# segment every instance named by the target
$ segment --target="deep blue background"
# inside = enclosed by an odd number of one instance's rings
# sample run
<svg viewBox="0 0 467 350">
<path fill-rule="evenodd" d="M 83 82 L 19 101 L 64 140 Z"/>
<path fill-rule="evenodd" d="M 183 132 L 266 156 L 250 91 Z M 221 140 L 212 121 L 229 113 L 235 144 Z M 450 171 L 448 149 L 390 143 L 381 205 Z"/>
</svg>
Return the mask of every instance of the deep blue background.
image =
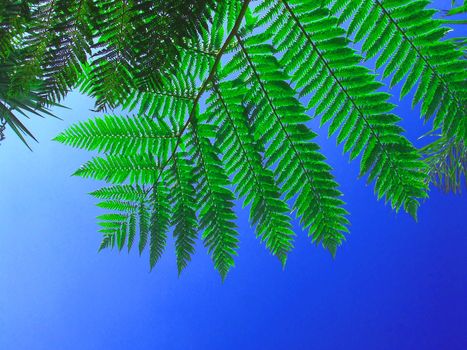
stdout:
<svg viewBox="0 0 467 350">
<path fill-rule="evenodd" d="M 42 141 L 31 153 L 9 134 L 8 140 L 0 146 L 1 163 L 0 184 L 0 349 L 10 350 L 69 349 L 322 349 L 392 349 L 439 349 L 467 350 L 467 197 L 442 194 L 433 188 L 430 199 L 421 207 L 417 224 L 405 213 L 396 214 L 382 201 L 376 201 L 372 187 L 357 179 L 359 162 L 349 163 L 341 148 L 334 148 L 334 140 L 319 138 L 351 211 L 351 235 L 334 260 L 320 248 L 315 248 L 298 226 L 295 249 L 290 255 L 286 269 L 258 243 L 247 221 L 247 211 L 240 212 L 239 226 L 241 245 L 235 267 L 223 284 L 214 269 L 204 247 L 199 243 L 193 261 L 179 279 L 177 275 L 172 241 L 159 265 L 149 274 L 147 255 L 140 259 L 135 252 L 130 254 L 107 251 L 97 255 L 97 248 L 101 238 L 94 217 L 101 213 L 87 193 L 99 187 L 97 182 L 70 177 L 71 173 L 91 155 L 48 141 L 67 126 L 91 116 L 92 101 L 74 93 L 65 102 L 73 111 L 59 111 L 64 120 L 32 120 L 29 124 Z M 414 140 L 426 130 L 418 117 L 418 110 L 410 110 L 410 99 L 405 99 L 396 113 L 404 118 L 409 137 Z"/>
</svg>

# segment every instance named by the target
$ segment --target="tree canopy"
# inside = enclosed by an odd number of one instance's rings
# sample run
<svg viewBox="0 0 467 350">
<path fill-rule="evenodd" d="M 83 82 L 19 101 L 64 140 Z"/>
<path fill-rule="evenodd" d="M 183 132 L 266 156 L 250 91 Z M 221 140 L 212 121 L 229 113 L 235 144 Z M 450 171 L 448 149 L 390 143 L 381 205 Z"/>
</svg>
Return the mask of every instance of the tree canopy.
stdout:
<svg viewBox="0 0 467 350">
<path fill-rule="evenodd" d="M 49 113 L 47 108 L 60 102 L 73 87 L 95 98 L 97 110 L 109 111 L 108 115 L 78 123 L 58 135 L 56 140 L 71 146 L 102 153 L 79 168 L 74 175 L 106 181 L 111 184 L 91 194 L 103 201 L 98 205 L 110 212 L 99 217 L 103 238 L 100 249 L 112 247 L 131 249 L 139 232 L 138 248 L 141 253 L 148 246 L 152 268 L 165 249 L 168 234 L 173 231 L 179 272 L 188 266 L 199 233 L 223 279 L 234 263 L 238 242 L 233 201 L 239 197 L 250 210 L 250 219 L 258 238 L 284 264 L 293 245 L 292 217 L 298 218 L 313 242 L 335 254 L 348 233 L 348 214 L 330 166 L 316 141 L 317 133 L 327 131 L 360 166 L 360 175 L 373 184 L 376 197 L 389 203 L 396 212 L 401 209 L 416 218 L 418 207 L 426 197 L 430 180 L 451 190 L 459 190 L 465 175 L 465 144 L 467 140 L 465 39 L 445 39 L 450 27 L 458 19 L 439 19 L 426 0 L 272 0 L 184 1 L 106 0 L 2 1 L 0 36 L 0 105 L 2 118 L 21 137 L 30 133 L 13 112 Z M 394 86 L 401 86 L 400 98 L 411 96 L 413 105 L 420 105 L 423 121 L 431 123 L 439 140 L 419 151 L 405 136 L 393 103 L 388 102 Z M 321 129 L 311 131 L 309 120 L 319 118 Z M 128 111 L 128 115 L 114 115 L 111 111 L 118 106 Z M 465 13 L 465 5 L 449 10 L 452 15 Z"/>
</svg>

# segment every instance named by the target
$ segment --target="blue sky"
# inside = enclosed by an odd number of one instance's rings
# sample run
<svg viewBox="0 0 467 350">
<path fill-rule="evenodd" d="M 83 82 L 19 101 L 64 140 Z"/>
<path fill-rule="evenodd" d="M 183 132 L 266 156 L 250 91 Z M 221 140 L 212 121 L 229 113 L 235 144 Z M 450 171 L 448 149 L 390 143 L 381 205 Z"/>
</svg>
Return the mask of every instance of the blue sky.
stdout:
<svg viewBox="0 0 467 350">
<path fill-rule="evenodd" d="M 28 124 L 40 140 L 32 153 L 10 134 L 0 148 L 2 167 L 0 176 L 0 350 L 81 349 L 318 349 L 323 350 L 382 349 L 442 349 L 463 350 L 467 348 L 467 229 L 466 225 L 467 197 L 448 195 L 432 190 L 428 201 L 421 206 L 418 224 L 404 213 L 395 214 L 383 201 L 376 201 L 372 187 L 358 179 L 358 162 L 349 163 L 341 148 L 334 146 L 335 141 L 319 138 L 343 192 L 351 215 L 351 235 L 334 260 L 320 248 L 314 247 L 299 227 L 295 226 L 297 238 L 285 270 L 256 239 L 247 221 L 247 211 L 239 212 L 240 249 L 236 264 L 224 284 L 214 269 L 204 247 L 199 243 L 193 261 L 179 278 L 177 274 L 172 240 L 159 265 L 149 274 L 148 256 L 107 251 L 96 254 L 101 238 L 94 217 L 102 212 L 94 206 L 95 202 L 87 193 L 98 188 L 99 183 L 70 176 L 91 155 L 64 146 L 50 140 L 66 127 L 77 121 L 93 116 L 91 99 L 72 93 L 64 103 L 72 109 L 58 111 L 63 120 L 31 120 Z M 410 98 L 406 98 L 396 112 L 402 117 L 409 137 L 414 140 L 424 131 L 417 110 L 410 110 Z"/>
</svg>

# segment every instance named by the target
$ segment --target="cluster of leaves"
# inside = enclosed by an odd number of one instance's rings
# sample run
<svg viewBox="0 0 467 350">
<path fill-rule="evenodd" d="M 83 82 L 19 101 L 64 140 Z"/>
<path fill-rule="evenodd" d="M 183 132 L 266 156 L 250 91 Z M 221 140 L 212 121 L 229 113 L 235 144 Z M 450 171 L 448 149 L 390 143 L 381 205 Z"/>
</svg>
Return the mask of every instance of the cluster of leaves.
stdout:
<svg viewBox="0 0 467 350">
<path fill-rule="evenodd" d="M 184 38 L 196 36 L 206 25 L 214 5 L 214 0 L 174 0 L 170 1 L 126 0 L 36 0 L 32 1 L 14 0 L 0 0 L 0 117 L 25 141 L 23 134 L 34 137 L 15 115 L 14 111 L 26 116 L 26 112 L 33 112 L 39 115 L 49 114 L 47 108 L 60 102 L 71 89 L 80 86 L 83 91 L 96 98 L 97 109 L 113 108 L 123 103 L 135 87 L 140 91 L 152 90 L 169 71 L 173 71 L 179 60 L 179 47 L 185 43 Z"/>
<path fill-rule="evenodd" d="M 45 99 L 40 95 L 39 88 L 40 83 L 37 77 L 33 72 L 24 70 L 20 72 L 19 68 L 22 64 L 24 59 L 23 50 L 17 49 L 17 42 L 24 34 L 27 25 L 32 19 L 28 6 L 25 2 L 15 1 L 8 1 L 2 0 L 0 3 L 0 122 L 1 126 L 0 139 L 4 138 L 4 128 L 6 124 L 25 142 L 24 134 L 34 138 L 33 136 L 20 119 L 13 111 L 17 111 L 24 117 L 28 117 L 28 113 L 39 115 L 50 114 L 45 104 L 53 104 Z"/>
<path fill-rule="evenodd" d="M 464 145 L 467 139 L 466 92 L 466 63 L 459 43 L 444 39 L 448 30 L 423 0 L 306 0 L 148 1 L 139 0 L 61 1 L 38 1 L 30 10 L 33 23 L 21 40 L 26 52 L 41 52 L 23 61 L 40 72 L 41 96 L 58 101 L 75 85 L 96 99 L 97 110 L 120 106 L 130 111 L 137 110 L 135 117 L 110 115 L 76 124 L 56 137 L 57 141 L 79 148 L 102 153 L 82 166 L 75 174 L 112 183 L 92 194 L 103 201 L 98 205 L 111 212 L 98 217 L 104 237 L 101 247 L 132 248 L 138 232 L 140 253 L 148 246 L 151 268 L 155 265 L 164 250 L 169 232 L 173 231 L 179 272 L 186 267 L 192 256 L 199 233 L 223 279 L 233 264 L 238 245 L 234 200 L 239 197 L 249 208 L 251 221 L 257 236 L 284 265 L 293 246 L 292 215 L 298 218 L 314 243 L 322 245 L 334 255 L 344 240 L 349 224 L 341 192 L 307 122 L 317 117 L 352 160 L 359 159 L 361 176 L 374 186 L 376 197 L 385 199 L 395 210 L 402 209 L 415 217 L 421 200 L 426 199 L 432 161 L 423 161 L 420 153 L 404 136 L 388 92 L 383 91 L 382 86 L 401 86 L 401 99 L 413 92 L 413 105 L 420 104 L 422 117 L 450 143 Z M 431 160 L 442 156 L 445 147 L 426 151 Z M 379 75 L 369 70 L 371 59 Z"/>
</svg>

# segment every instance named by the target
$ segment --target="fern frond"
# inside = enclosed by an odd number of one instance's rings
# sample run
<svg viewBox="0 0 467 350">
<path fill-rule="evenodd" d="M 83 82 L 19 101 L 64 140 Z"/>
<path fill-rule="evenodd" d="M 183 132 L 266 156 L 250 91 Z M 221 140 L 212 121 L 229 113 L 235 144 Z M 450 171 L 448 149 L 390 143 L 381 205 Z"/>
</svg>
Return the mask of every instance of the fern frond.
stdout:
<svg viewBox="0 0 467 350">
<path fill-rule="evenodd" d="M 150 223 L 150 268 L 153 268 L 159 260 L 166 246 L 167 236 L 167 232 L 170 225 L 171 217 L 169 201 L 169 191 L 162 183 L 158 183 L 154 188 L 152 194 L 152 209 Z M 164 180 L 163 176 L 161 180 Z"/>
<path fill-rule="evenodd" d="M 163 91 L 159 90 L 148 92 L 135 92 L 129 96 L 123 107 L 131 111 L 138 108 L 138 115 L 147 115 L 155 119 L 162 120 L 166 120 L 168 116 L 170 124 L 177 126 L 181 124 L 186 114 L 188 113 L 197 91 L 192 87 L 186 86 L 180 87 L 175 85 L 173 81 L 169 84 L 165 84 L 166 87 Z M 177 79 L 175 76 L 173 80 Z"/>
<path fill-rule="evenodd" d="M 22 56 L 21 62 L 15 76 L 23 82 L 18 82 L 18 86 L 25 84 L 24 79 L 39 77 L 41 81 L 40 90 L 41 97 L 58 102 L 73 88 L 78 81 L 82 66 L 86 61 L 91 52 L 92 35 L 88 20 L 89 14 L 92 10 L 92 2 L 88 0 L 70 1 L 57 0 L 53 1 L 38 1 L 28 4 L 22 3 L 30 17 L 22 28 L 22 32 L 15 45 L 14 51 L 21 52 Z"/>
<path fill-rule="evenodd" d="M 195 165 L 194 170 L 194 176 L 198 179 L 196 186 L 200 225 L 200 229 L 204 230 L 202 237 L 205 244 L 212 258 L 215 267 L 219 272 L 223 279 L 226 277 L 227 273 L 234 264 L 233 256 L 236 255 L 236 251 L 238 247 L 238 234 L 235 229 L 236 225 L 234 222 L 236 218 L 233 208 L 234 195 L 227 187 L 230 183 L 228 178 L 225 173 L 218 155 L 218 151 L 208 138 L 213 136 L 211 127 L 206 124 L 199 124 L 194 119 L 191 124 L 190 155 Z"/>
<path fill-rule="evenodd" d="M 177 264 L 179 275 L 188 264 L 195 249 L 195 242 L 197 238 L 197 234 L 198 224 L 196 214 L 197 205 L 196 198 L 196 193 L 194 187 L 195 180 L 192 166 L 187 159 L 187 155 L 182 153 L 174 155 L 173 163 L 167 175 L 167 183 L 170 188 L 170 203 L 173 209 L 172 225 L 174 226 L 175 249 L 177 260 Z"/>
<path fill-rule="evenodd" d="M 126 156 L 118 155 L 110 155 L 105 158 L 99 157 L 95 157 L 84 165 L 73 174 L 76 176 L 80 176 L 86 178 L 93 178 L 99 180 L 104 180 L 113 183 L 122 183 L 128 179 L 131 184 L 152 184 L 156 179 L 156 174 L 160 168 L 156 163 L 154 157 L 149 154 L 142 154 L 140 155 L 130 155 Z"/>
<path fill-rule="evenodd" d="M 97 219 L 100 220 L 99 225 L 103 228 L 99 231 L 105 235 L 99 249 L 99 251 L 106 248 L 113 248 L 116 244 L 118 249 L 121 250 L 125 244 L 127 235 L 128 222 L 128 216 L 121 214 L 105 214 L 97 217 Z"/>
<path fill-rule="evenodd" d="M 145 200 L 142 200 L 139 205 L 138 212 L 139 221 L 140 235 L 139 245 L 138 247 L 140 255 L 141 255 L 147 245 L 149 238 L 149 233 L 151 221 L 150 220 L 151 218 L 150 213 Z"/>
<path fill-rule="evenodd" d="M 0 17 L 0 62 L 4 64 L 4 60 L 10 56 L 15 50 L 15 41 L 23 34 L 26 29 L 26 25 L 31 19 L 31 11 L 26 1 L 3 1 L 0 8 L 1 12 Z"/>
<path fill-rule="evenodd" d="M 165 75 L 173 73 L 177 69 L 180 58 L 177 47 L 198 34 L 205 27 L 210 16 L 211 10 L 215 8 L 215 2 L 211 0 L 191 1 L 188 5 L 181 0 L 168 2 L 107 0 L 96 3 L 96 10 L 93 18 L 95 31 L 94 35 L 98 40 L 94 48 L 97 52 L 93 56 L 87 92 L 98 98 L 97 105 L 98 109 L 113 108 L 119 104 L 124 104 L 133 91 L 148 92 L 158 90 Z M 129 47 L 126 43 L 133 43 Z"/>
<path fill-rule="evenodd" d="M 134 211 L 130 215 L 129 219 L 128 228 L 129 232 L 128 233 L 128 242 L 127 244 L 128 248 L 128 252 L 130 252 L 133 246 L 136 235 L 137 227 L 136 215 Z"/>
<path fill-rule="evenodd" d="M 389 85 L 393 86 L 406 78 L 401 91 L 401 98 L 414 90 L 413 106 L 421 101 L 421 114 L 427 120 L 434 115 L 434 129 L 442 128 L 444 134 L 465 141 L 467 137 L 467 91 L 464 84 L 467 79 L 467 63 L 462 57 L 462 52 L 450 41 L 442 40 L 450 29 L 441 26 L 442 21 L 433 18 L 436 10 L 426 8 L 430 1 L 374 0 L 362 1 L 358 0 L 334 1 L 333 13 L 341 13 L 341 21 L 345 20 L 342 13 L 351 18 L 350 26 L 353 30 L 349 34 L 355 33 L 353 38 L 355 43 L 362 42 L 362 52 L 366 54 L 366 59 L 376 58 L 376 68 L 384 67 L 382 78 L 393 76 Z"/>
<path fill-rule="evenodd" d="M 115 235 L 112 230 L 109 232 L 103 232 L 103 236 L 104 236 L 99 247 L 98 252 L 100 252 L 105 249 L 111 249 L 114 247 L 115 243 Z M 101 232 L 104 231 L 109 231 L 107 230 L 101 230 Z"/>
<path fill-rule="evenodd" d="M 259 239 L 284 265 L 293 245 L 291 210 L 296 215 L 314 243 L 324 246 L 333 256 L 346 237 L 349 223 L 341 193 L 317 142 L 317 133 L 308 126 L 315 117 L 351 158 L 360 160 L 360 175 L 373 183 L 376 196 L 385 199 L 397 211 L 402 208 L 415 218 L 420 200 L 427 197 L 429 165 L 437 162 L 451 145 L 465 139 L 465 62 L 461 61 L 462 52 L 451 42 L 442 40 L 445 31 L 426 8 L 426 1 L 376 0 L 325 0 L 316 2 L 304 0 L 262 0 L 251 5 L 249 0 L 187 2 L 182 0 L 166 2 L 106 0 L 97 4 L 98 11 L 90 19 L 96 45 L 80 79 L 82 91 L 96 97 L 98 108 L 120 107 L 138 111 L 139 117 L 107 116 L 73 126 L 57 137 L 57 141 L 76 147 L 106 153 L 85 164 L 75 174 L 118 184 L 93 192 L 102 202 L 98 206 L 113 212 L 102 219 L 103 247 L 134 246 L 139 225 L 139 253 L 149 247 L 150 267 L 154 266 L 163 254 L 172 226 L 179 275 L 191 260 L 199 233 L 222 279 L 233 266 L 239 243 L 234 205 L 237 196 L 250 211 L 250 221 Z M 434 128 L 441 128 L 446 148 L 431 148 L 423 161 L 418 150 L 405 138 L 389 94 L 380 90 L 388 77 L 392 86 L 405 80 L 402 95 L 414 90 L 414 102 L 420 101 L 426 119 L 434 115 Z M 373 58 L 382 73 L 381 79 L 368 68 L 358 50 L 368 59 Z M 462 171 L 458 166 L 448 183 L 456 188 Z M 199 16 L 189 18 L 194 10 Z"/>
<path fill-rule="evenodd" d="M 333 135 L 340 129 L 336 140 L 344 145 L 344 152 L 350 152 L 351 160 L 362 154 L 361 175 L 369 174 L 369 181 L 376 179 L 375 191 L 379 199 L 384 195 L 396 210 L 402 207 L 414 217 L 419 203 L 417 199 L 426 197 L 425 175 L 423 173 L 423 164 L 417 151 L 402 135 L 403 129 L 396 125 L 399 118 L 391 114 L 394 106 L 387 101 L 390 95 L 376 90 L 382 85 L 375 81 L 368 69 L 357 64 L 361 59 L 348 45 L 348 40 L 344 37 L 345 31 L 338 27 L 338 20 L 317 3 L 309 4 L 305 1 L 295 1 L 292 7 L 287 0 L 268 1 L 270 11 L 282 14 L 281 19 L 271 23 L 268 30 L 276 47 L 287 52 L 280 62 L 291 75 L 291 79 L 302 96 L 310 96 L 309 108 L 313 108 L 316 115 L 321 115 L 321 126 L 330 120 L 329 135 Z"/>
<path fill-rule="evenodd" d="M 146 198 L 146 191 L 138 185 L 117 185 L 109 187 L 105 187 L 90 193 L 90 194 L 96 198 L 108 200 L 128 201 L 135 202 L 140 202 Z"/>
<path fill-rule="evenodd" d="M 82 71 L 83 66 L 91 54 L 91 45 L 93 41 L 93 35 L 89 18 L 95 9 L 92 1 L 88 0 L 55 0 L 50 6 L 48 17 L 50 22 L 46 24 L 45 28 L 46 32 L 39 32 L 34 34 L 51 38 L 49 42 L 41 62 L 42 76 L 42 84 L 41 89 L 46 96 L 56 101 L 60 101 L 71 89 L 75 87 Z"/>
<path fill-rule="evenodd" d="M 134 211 L 135 207 L 132 203 L 120 201 L 113 200 L 111 201 L 106 201 L 100 202 L 96 205 L 101 208 L 106 209 L 113 211 L 128 212 Z"/>
<path fill-rule="evenodd" d="M 180 271 L 186 266 L 194 249 L 194 242 L 198 228 L 196 214 L 199 210 L 200 220 L 200 228 L 204 230 L 203 239 L 211 254 L 214 264 L 223 278 L 233 264 L 233 256 L 237 247 L 237 241 L 234 221 L 236 217 L 233 211 L 233 193 L 227 188 L 230 183 L 222 168 L 222 164 L 218 154 L 210 150 L 213 129 L 207 124 L 198 124 L 197 112 L 200 101 L 214 77 L 221 59 L 240 26 L 250 1 L 246 0 L 239 8 L 229 34 L 224 40 L 223 34 L 209 36 L 211 45 L 201 47 L 218 48 L 215 55 L 203 53 L 191 49 L 181 52 L 186 64 L 174 73 L 170 73 L 164 84 L 168 89 L 159 88 L 142 94 L 133 89 L 133 95 L 127 98 L 127 107 L 134 108 L 138 105 L 163 123 L 168 120 L 177 132 L 175 145 L 171 151 L 170 157 L 159 156 L 157 158 L 145 153 L 147 146 L 134 146 L 142 153 L 137 155 L 122 151 L 127 145 L 122 146 L 120 140 L 111 140 L 108 144 L 100 140 L 93 144 L 89 139 L 97 129 L 106 130 L 108 140 L 116 137 L 108 129 L 123 131 L 128 128 L 128 121 L 118 119 L 119 126 L 115 128 L 115 120 L 100 121 L 100 126 L 92 125 L 93 131 L 88 130 L 90 124 L 82 125 L 59 136 L 58 140 L 84 148 L 110 152 L 116 150 L 117 154 L 110 154 L 103 158 L 94 158 L 75 173 L 79 175 L 119 183 L 129 180 L 134 186 L 120 185 L 96 191 L 95 195 L 101 198 L 116 200 L 129 199 L 134 200 L 139 198 L 141 190 L 139 184 L 152 184 L 151 188 L 143 191 L 145 196 L 150 195 L 153 200 L 142 199 L 137 207 L 140 230 L 139 251 L 144 250 L 150 237 L 150 264 L 152 268 L 160 257 L 164 248 L 169 225 L 173 224 L 176 242 L 177 264 Z M 190 64 L 197 65 L 201 62 L 210 62 L 210 70 L 196 69 L 197 73 L 206 75 L 195 94 L 183 95 L 194 86 L 195 78 L 187 73 L 191 69 Z M 133 223 L 132 212 L 125 227 L 130 227 L 131 243 L 134 238 L 132 232 Z M 103 205 L 115 209 L 123 209 L 122 203 L 116 204 L 112 201 Z M 184 100 L 182 109 L 173 104 L 174 99 Z M 168 210 L 170 199 L 174 204 L 174 213 L 173 218 Z M 216 14 L 213 19 L 213 23 L 222 23 L 220 15 Z M 105 245 L 111 244 L 113 237 L 105 236 Z M 220 8 L 231 10 L 238 7 L 221 5 Z M 187 109 L 190 103 L 189 114 L 186 119 L 182 112 Z M 200 35 L 205 39 L 207 31 L 202 30 Z M 165 110 L 171 114 L 161 116 L 160 112 Z M 85 90 L 91 82 L 89 78 L 85 83 Z M 135 128 L 133 132 L 136 138 L 140 137 Z M 152 100 L 145 100 L 145 94 Z M 188 150 L 188 160 L 184 151 Z"/>
<path fill-rule="evenodd" d="M 347 220 L 344 216 L 348 213 L 341 207 L 343 203 L 339 198 L 341 194 L 330 172 L 330 168 L 324 161 L 324 157 L 319 151 L 319 146 L 310 141 L 316 136 L 303 123 L 310 119 L 304 113 L 304 109 L 295 96 L 294 90 L 286 83 L 287 77 L 280 69 L 279 63 L 273 54 L 271 46 L 264 44 L 264 36 L 258 35 L 243 39 L 238 34 L 236 38 L 239 45 L 238 55 L 242 56 L 244 70 L 241 76 L 245 81 L 237 86 L 245 86 L 247 90 L 243 94 L 254 107 L 254 114 L 252 118 L 255 139 L 259 140 L 265 149 L 266 166 L 276 165 L 275 176 L 288 200 L 296 195 L 294 207 L 304 226 L 309 228 L 309 234 L 315 243 L 322 243 L 333 255 L 344 238 L 343 232 L 346 232 Z"/>
<path fill-rule="evenodd" d="M 135 14 L 132 20 L 135 26 L 135 30 L 133 39 L 138 46 L 145 49 L 137 53 L 134 58 L 137 69 L 137 82 L 139 90 L 155 90 L 159 82 L 159 78 L 176 67 L 180 59 L 177 46 L 183 46 L 185 42 L 197 37 L 208 26 L 208 22 L 212 17 L 212 10 L 216 9 L 218 3 L 212 0 L 190 1 L 183 0 L 163 1 L 158 2 L 146 0 L 140 1 L 134 6 Z"/>
<path fill-rule="evenodd" d="M 91 151 L 95 150 L 109 154 L 121 154 L 128 155 L 141 153 L 142 154 L 150 153 L 158 156 L 161 158 L 168 154 L 173 147 L 177 138 L 177 134 L 162 120 L 156 120 L 143 116 L 128 117 L 110 116 L 92 119 L 74 125 L 57 136 L 54 140 L 75 147 Z"/>
<path fill-rule="evenodd" d="M 294 234 L 291 228 L 290 217 L 286 214 L 290 212 L 289 206 L 280 198 L 280 191 L 270 170 L 265 168 L 257 145 L 254 140 L 249 126 L 246 122 L 247 117 L 242 104 L 243 95 L 239 96 L 237 90 L 230 84 L 226 82 L 220 86 L 215 82 L 213 86 L 214 93 L 211 97 L 210 105 L 207 111 L 207 116 L 210 120 L 221 126 L 216 138 L 216 146 L 223 151 L 223 163 L 228 175 L 236 186 L 236 193 L 245 198 L 244 205 L 251 204 L 250 219 L 256 227 L 257 236 L 263 240 L 271 253 L 277 256 L 281 262 L 285 264 L 288 252 L 293 248 L 293 238 Z"/>
<path fill-rule="evenodd" d="M 144 251 L 150 237 L 151 238 L 150 251 L 150 259 L 152 267 L 165 246 L 166 236 L 161 227 L 167 230 L 167 225 L 160 226 L 165 217 L 162 213 L 167 209 L 161 208 L 161 205 L 166 207 L 168 203 L 164 200 L 158 199 L 159 203 L 155 201 L 154 194 L 151 202 L 147 197 L 147 192 L 136 186 L 124 185 L 122 186 L 115 186 L 101 189 L 92 193 L 99 198 L 119 198 L 98 203 L 97 206 L 114 212 L 108 213 L 98 216 L 99 224 L 102 228 L 100 231 L 104 235 L 100 250 L 107 248 L 112 248 L 116 243 L 119 250 L 121 250 L 126 242 L 129 253 L 134 245 L 139 225 L 139 250 L 140 254 Z M 155 211 L 157 208 L 157 221 Z M 162 188 L 159 193 L 164 193 Z"/>
</svg>

